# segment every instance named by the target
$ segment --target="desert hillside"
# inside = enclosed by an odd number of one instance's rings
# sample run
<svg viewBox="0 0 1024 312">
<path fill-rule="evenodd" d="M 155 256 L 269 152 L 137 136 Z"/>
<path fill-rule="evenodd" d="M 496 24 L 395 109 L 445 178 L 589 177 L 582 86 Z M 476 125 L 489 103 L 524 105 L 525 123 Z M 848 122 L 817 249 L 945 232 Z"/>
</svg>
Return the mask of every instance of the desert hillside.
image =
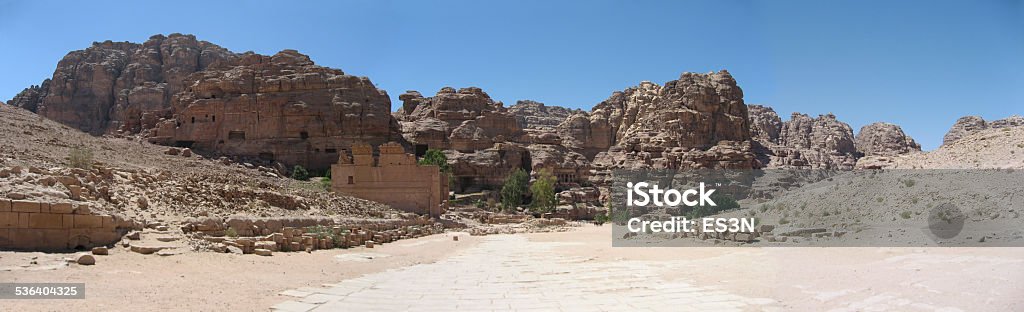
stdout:
<svg viewBox="0 0 1024 312">
<path fill-rule="evenodd" d="M 257 217 L 308 216 L 327 216 L 351 218 L 398 218 L 400 213 L 377 203 L 326 192 L 318 182 L 303 182 L 284 177 L 275 169 L 234 162 L 226 158 L 210 159 L 178 149 L 155 145 L 135 137 L 93 136 L 42 117 L 26 110 L 9 106 L 0 106 L 0 167 L 0 197 L 21 200 L 86 202 L 102 212 L 116 214 L 139 221 L 166 223 L 186 217 L 244 215 Z M 74 154 L 78 163 L 74 165 L 69 157 Z M 178 155 L 168 155 L 173 149 Z"/>
<path fill-rule="evenodd" d="M 857 167 L 868 168 L 918 169 L 1024 169 L 1024 127 L 1017 126 L 1000 128 L 986 129 L 971 133 L 954 141 L 950 141 L 934 151 L 923 153 L 913 153 L 895 156 L 878 156 L 862 158 Z"/>
</svg>

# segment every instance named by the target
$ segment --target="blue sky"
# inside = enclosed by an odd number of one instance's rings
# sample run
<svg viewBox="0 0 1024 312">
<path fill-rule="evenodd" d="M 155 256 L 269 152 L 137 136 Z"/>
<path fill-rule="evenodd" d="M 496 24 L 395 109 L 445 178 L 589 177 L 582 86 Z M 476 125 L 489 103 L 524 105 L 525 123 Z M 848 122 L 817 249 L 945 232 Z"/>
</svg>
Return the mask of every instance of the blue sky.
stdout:
<svg viewBox="0 0 1024 312">
<path fill-rule="evenodd" d="M 268 54 L 284 49 L 298 49 L 319 64 L 342 69 L 351 74 L 366 76 L 391 94 L 393 110 L 401 104 L 396 97 L 407 89 L 431 95 L 443 86 L 478 86 L 508 106 L 521 98 L 587 110 L 616 91 L 646 80 L 662 83 L 676 78 L 683 71 L 705 72 L 728 68 L 744 89 L 746 102 L 770 105 L 786 120 L 794 110 L 814 115 L 831 112 L 857 129 L 876 120 L 896 123 L 928 149 L 937 148 L 945 131 L 959 116 L 971 114 L 993 119 L 1024 113 L 1024 4 L 1020 1 L 476 1 L 346 1 L 298 4 L 284 1 L 219 2 L 215 1 L 131 2 L 81 1 L 0 1 L 0 99 L 8 100 L 23 88 L 51 76 L 57 62 L 68 51 L 86 48 L 94 41 L 108 40 L 141 42 L 156 33 L 189 33 L 237 52 L 252 51 Z"/>
</svg>

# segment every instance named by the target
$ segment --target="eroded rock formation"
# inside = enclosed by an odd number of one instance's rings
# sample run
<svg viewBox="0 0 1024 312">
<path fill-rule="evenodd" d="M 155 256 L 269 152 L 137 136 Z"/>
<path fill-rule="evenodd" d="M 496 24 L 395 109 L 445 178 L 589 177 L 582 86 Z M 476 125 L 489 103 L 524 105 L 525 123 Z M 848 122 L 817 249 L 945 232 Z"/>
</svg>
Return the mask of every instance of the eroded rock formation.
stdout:
<svg viewBox="0 0 1024 312">
<path fill-rule="evenodd" d="M 552 130 L 564 121 L 573 111 L 563 107 L 557 106 L 549 106 L 539 102 L 528 100 L 519 100 L 516 104 L 509 107 L 510 112 L 522 118 L 523 128 L 533 130 Z"/>
<path fill-rule="evenodd" d="M 1019 126 L 1024 126 L 1024 117 L 1016 115 L 1006 118 L 997 120 L 990 122 L 986 122 L 981 116 L 966 116 L 959 118 L 956 122 L 945 135 L 943 139 L 943 145 L 947 145 L 961 138 L 986 129 L 1014 127 Z"/>
<path fill-rule="evenodd" d="M 805 114 L 793 113 L 788 121 L 782 122 L 776 112 L 768 107 L 753 104 L 750 108 L 751 134 L 757 145 L 756 149 L 759 161 L 765 168 L 806 168 L 829 169 L 852 169 L 860 155 L 857 151 L 852 128 L 847 124 L 840 121 L 832 114 L 820 115 L 816 117 L 811 117 Z"/>
<path fill-rule="evenodd" d="M 119 130 L 135 132 L 141 131 L 146 122 L 151 128 L 160 116 L 169 115 L 171 97 L 183 88 L 182 82 L 188 75 L 205 69 L 215 63 L 232 60 L 237 57 L 234 53 L 211 43 L 197 40 L 193 35 L 172 34 L 168 36 L 154 35 L 143 44 L 107 41 L 95 43 L 89 48 L 68 53 L 58 64 L 52 78 L 36 88 L 30 87 L 17 96 L 16 104 L 51 119 L 93 134 L 111 133 Z"/>
<path fill-rule="evenodd" d="M 256 157 L 266 160 L 306 166 L 307 168 L 324 169 L 337 160 L 340 151 L 349 148 L 353 142 L 363 142 L 379 145 L 390 140 L 400 139 L 398 126 L 390 116 L 390 100 L 385 91 L 375 88 L 370 79 L 345 74 L 340 70 L 317 66 L 308 57 L 293 50 L 285 50 L 271 56 L 249 53 L 239 56 L 235 62 L 219 64 L 208 70 L 196 73 L 184 80 L 185 89 L 173 97 L 172 106 L 175 113 L 172 118 L 161 121 L 151 136 L 151 141 L 166 145 L 186 146 L 233 155 Z"/>
<path fill-rule="evenodd" d="M 921 151 L 921 146 L 910 137 L 904 133 L 902 129 L 897 125 L 889 123 L 877 122 L 862 127 L 856 137 L 856 146 L 857 150 L 867 156 L 890 156 Z"/>
<path fill-rule="evenodd" d="M 596 105 L 589 114 L 574 114 L 559 126 L 566 140 L 572 140 L 564 145 L 577 148 L 585 155 L 595 158 L 595 163 L 607 168 L 634 167 L 675 169 L 686 168 L 751 168 L 756 166 L 751 148 L 747 108 L 743 101 L 742 91 L 728 72 L 724 71 L 705 74 L 683 73 L 678 80 L 666 82 L 664 86 L 645 81 L 638 86 L 614 93 L 610 98 Z"/>
<path fill-rule="evenodd" d="M 52 78 L 25 90 L 12 100 L 12 104 L 34 111 L 41 115 L 95 135 L 116 133 L 148 135 L 153 142 L 170 145 L 192 146 L 203 152 L 255 158 L 320 169 L 324 169 L 337 158 L 337 152 L 355 141 L 379 144 L 396 138 L 401 131 L 390 115 L 390 100 L 385 92 L 376 88 L 367 78 L 347 75 L 340 70 L 317 66 L 308 57 L 293 50 L 285 50 L 270 57 L 253 53 L 238 54 L 190 35 L 172 34 L 168 36 L 156 35 L 142 44 L 110 41 L 95 43 L 87 49 L 71 52 L 59 62 Z"/>
</svg>

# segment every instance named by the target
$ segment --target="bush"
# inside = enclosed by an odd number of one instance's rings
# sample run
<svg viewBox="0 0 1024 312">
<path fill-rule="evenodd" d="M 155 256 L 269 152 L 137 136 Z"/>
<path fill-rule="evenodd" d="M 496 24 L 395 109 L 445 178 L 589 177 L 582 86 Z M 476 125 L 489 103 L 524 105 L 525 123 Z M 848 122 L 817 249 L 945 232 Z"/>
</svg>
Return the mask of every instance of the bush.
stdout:
<svg viewBox="0 0 1024 312">
<path fill-rule="evenodd" d="M 450 173 L 451 169 L 448 163 L 447 159 L 445 155 L 442 151 L 435 149 L 429 149 L 419 161 L 419 165 L 431 165 L 438 166 L 442 173 Z"/>
<path fill-rule="evenodd" d="M 690 219 L 695 219 L 713 215 L 726 210 L 738 208 L 741 207 L 736 200 L 730 196 L 725 194 L 716 193 L 710 194 L 710 199 L 718 206 L 704 205 L 696 206 L 686 215 Z"/>
<path fill-rule="evenodd" d="M 501 203 L 504 210 L 511 210 L 523 203 L 523 197 L 527 190 L 527 186 L 529 182 L 529 177 L 525 171 L 521 169 L 516 169 L 511 175 L 506 178 L 500 193 L 501 197 Z"/>
<path fill-rule="evenodd" d="M 607 212 L 603 212 L 596 215 L 595 214 L 594 220 L 594 224 L 598 225 L 602 225 L 605 223 L 610 221 L 610 217 Z"/>
<path fill-rule="evenodd" d="M 333 231 L 329 228 L 325 226 L 321 225 L 312 226 L 306 227 L 304 232 L 315 235 L 319 239 L 325 239 L 330 236 L 333 236 Z"/>
<path fill-rule="evenodd" d="M 84 147 L 75 147 L 70 150 L 68 158 L 68 165 L 73 168 L 88 169 L 92 167 L 93 161 L 93 155 L 92 150 Z"/>
<path fill-rule="evenodd" d="M 293 169 L 292 171 L 291 178 L 297 180 L 305 181 L 309 180 L 310 176 L 309 172 L 303 167 L 299 165 L 296 165 Z"/>
<path fill-rule="evenodd" d="M 909 211 L 904 211 L 899 215 L 904 219 L 910 219 L 911 217 L 911 212 Z"/>
<path fill-rule="evenodd" d="M 549 212 L 553 210 L 557 203 L 557 199 L 555 196 L 555 188 L 557 180 L 549 169 L 542 169 L 536 181 L 529 187 L 533 197 L 532 205 L 540 212 Z"/>
</svg>

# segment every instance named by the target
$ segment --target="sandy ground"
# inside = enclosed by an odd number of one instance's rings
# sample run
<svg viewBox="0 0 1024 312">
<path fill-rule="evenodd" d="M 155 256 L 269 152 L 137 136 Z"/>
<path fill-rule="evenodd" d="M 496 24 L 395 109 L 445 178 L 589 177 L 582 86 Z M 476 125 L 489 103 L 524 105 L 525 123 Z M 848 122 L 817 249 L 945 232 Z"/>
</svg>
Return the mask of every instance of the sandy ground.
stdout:
<svg viewBox="0 0 1024 312">
<path fill-rule="evenodd" d="M 549 246 L 542 252 L 579 263 L 630 263 L 655 273 L 658 281 L 685 283 L 706 290 L 718 290 L 747 298 L 769 298 L 775 303 L 749 306 L 743 310 L 823 310 L 846 311 L 895 310 L 906 311 L 1024 311 L 1024 248 L 826 248 L 804 247 L 673 247 L 651 248 L 611 247 L 610 228 L 587 225 L 570 232 L 522 234 L 529 242 Z M 452 241 L 450 233 L 386 244 L 373 249 L 326 250 L 309 253 L 276 253 L 273 257 L 204 253 L 190 253 L 166 257 L 139 255 L 117 249 L 109 256 L 98 256 L 98 265 L 46 268 L 65 254 L 0 252 L 0 282 L 86 282 L 87 296 L 86 300 L 4 300 L 0 306 L 5 310 L 26 311 L 79 310 L 85 307 L 109 310 L 268 310 L 271 306 L 297 298 L 279 295 L 283 291 L 315 288 L 355 279 L 366 280 L 398 274 L 396 270 L 448 263 L 453 259 L 487 262 L 487 257 L 466 257 L 483 251 L 494 254 L 496 258 L 519 259 L 514 253 L 528 254 L 520 241 L 460 235 L 460 241 Z M 517 247 L 506 251 L 500 244 L 506 241 Z M 23 269 L 32 256 L 39 263 Z M 488 262 L 473 268 L 487 272 Z M 538 260 L 552 257 L 532 255 Z"/>
<path fill-rule="evenodd" d="M 453 241 L 450 234 L 441 234 L 380 245 L 370 249 L 365 248 L 321 250 L 310 253 L 277 253 L 269 257 L 201 252 L 192 252 L 171 256 L 141 255 L 118 248 L 112 249 L 110 256 L 97 256 L 97 264 L 92 266 L 58 265 L 60 259 L 71 254 L 57 254 L 10 252 L 0 252 L 0 282 L 86 282 L 86 300 L 0 300 L 0 311 L 77 311 L 86 308 L 107 311 L 159 311 L 166 310 L 185 311 L 266 311 L 272 304 L 288 299 L 278 295 L 282 291 L 299 287 L 316 286 L 395 268 L 436 261 L 442 259 L 459 250 L 476 244 L 480 238 L 462 234 L 459 241 Z M 39 263 L 30 266 L 31 260 Z"/>
<path fill-rule="evenodd" d="M 530 241 L 547 242 L 578 242 L 557 249 L 566 256 L 592 257 L 596 261 L 645 261 L 661 269 L 664 279 L 679 279 L 696 285 L 716 287 L 743 296 L 776 299 L 785 310 L 811 311 L 835 310 L 840 311 L 893 310 L 914 311 L 1024 311 L 1024 248 L 1000 247 L 985 248 L 975 247 L 896 248 L 850 247 L 663 247 L 659 248 L 611 247 L 610 226 L 598 227 L 590 226 L 570 234 L 556 233 L 528 234 Z"/>
</svg>

